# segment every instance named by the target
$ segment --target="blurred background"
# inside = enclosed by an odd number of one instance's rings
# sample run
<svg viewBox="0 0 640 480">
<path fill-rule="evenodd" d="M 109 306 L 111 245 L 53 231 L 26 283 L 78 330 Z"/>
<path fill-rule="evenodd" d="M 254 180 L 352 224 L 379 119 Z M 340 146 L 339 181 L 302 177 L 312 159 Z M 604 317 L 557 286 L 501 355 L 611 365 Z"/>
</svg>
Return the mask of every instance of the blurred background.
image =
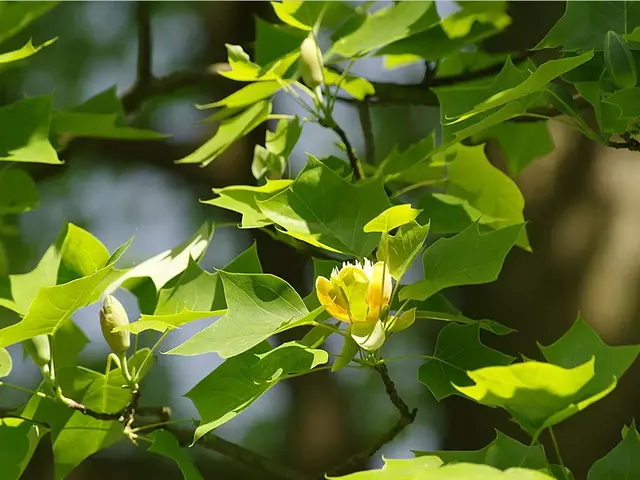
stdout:
<svg viewBox="0 0 640 480">
<path fill-rule="evenodd" d="M 497 283 L 454 291 L 451 298 L 471 318 L 491 318 L 519 331 L 509 336 L 482 340 L 510 354 L 538 358 L 535 341 L 549 345 L 571 326 L 579 311 L 609 344 L 640 343 L 638 291 L 640 284 L 640 188 L 640 164 L 637 153 L 604 149 L 557 122 L 550 123 L 556 151 L 527 167 L 516 180 L 525 194 L 529 233 L 534 254 L 513 250 Z M 16 234 L 3 236 L 11 273 L 30 271 L 66 222 L 73 222 L 95 234 L 111 251 L 136 234 L 122 264 L 142 261 L 189 238 L 203 221 L 229 221 L 235 218 L 198 202 L 212 197 L 211 188 L 255 183 L 250 168 L 255 143 L 264 143 L 265 124 L 234 145 L 207 168 L 172 163 L 197 148 L 215 132 L 215 124 L 200 122 L 209 112 L 198 111 L 193 104 L 219 100 L 241 85 L 219 77 L 154 98 L 132 112 L 130 123 L 173 135 L 166 141 L 75 141 L 64 157 L 64 166 L 28 166 L 38 185 L 41 207 L 15 218 Z M 332 466 L 369 443 L 396 421 L 397 411 L 392 407 L 377 376 L 344 370 L 335 374 L 320 372 L 279 384 L 241 415 L 216 431 L 219 435 L 305 471 Z M 63 2 L 6 45 L 19 47 L 31 36 L 36 44 L 58 35 L 59 40 L 18 68 L 0 73 L 0 105 L 28 96 L 54 92 L 55 108 L 70 108 L 114 85 L 122 95 L 136 79 L 137 33 L 135 2 Z M 157 77 L 226 60 L 225 43 L 238 44 L 251 53 L 255 35 L 255 16 L 275 22 L 269 2 L 149 2 L 153 40 L 153 74 Z M 390 362 L 390 372 L 407 404 L 420 408 L 417 421 L 363 467 L 380 465 L 380 457 L 411 458 L 411 449 L 479 449 L 495 437 L 494 427 L 524 442 L 525 438 L 503 412 L 482 407 L 455 396 L 437 404 L 425 387 L 416 382 L 417 361 Z M 587 468 L 619 442 L 621 427 L 640 411 L 640 386 L 633 380 L 640 367 L 634 366 L 611 395 L 556 429 L 565 461 L 578 479 L 586 477 Z M 207 269 L 222 267 L 256 240 L 264 271 L 286 278 L 302 295 L 311 290 L 312 274 L 310 259 L 256 231 L 219 227 L 202 265 Z M 195 408 L 182 395 L 221 362 L 216 355 L 161 358 L 146 383 L 143 404 L 172 406 L 174 419 L 195 416 Z M 94 455 L 70 475 L 72 479 L 182 478 L 176 466 L 153 454 L 122 444 Z M 396 144 L 402 149 L 438 126 L 438 109 L 402 105 L 372 107 L 376 157 L 380 161 Z M 484 44 L 492 52 L 523 50 L 536 44 L 564 12 L 564 2 L 511 2 L 512 26 Z M 340 153 L 334 132 L 307 124 L 291 159 L 294 174 L 306 163 L 306 151 L 320 157 Z M 194 448 L 198 466 L 206 479 L 266 478 L 226 458 Z M 367 59 L 355 63 L 354 72 L 380 82 L 420 83 L 425 71 L 421 65 L 385 71 L 381 59 Z M 397 337 L 387 348 L 388 355 L 430 352 L 440 325 L 416 324 L 413 334 Z M 357 110 L 350 104 L 339 104 L 335 116 L 361 155 L 364 141 Z M 50 445 L 43 441 L 23 478 L 52 479 Z M 15 347 L 10 350 L 17 364 L 9 380 L 22 385 L 37 386 L 38 372 Z M 99 340 L 97 305 L 78 312 L 73 318 L 91 340 Z M 103 370 L 107 349 L 98 341 L 87 346 L 81 363 Z M 196 322 L 171 335 L 161 350 L 167 351 L 213 320 Z M 1 389 L 0 407 L 15 406 L 26 399 L 23 395 Z M 296 104 L 279 96 L 273 106 L 276 113 L 298 113 Z M 119 292 L 131 318 L 137 318 L 135 297 Z M 488 144 L 489 157 L 500 167 L 504 163 L 498 148 Z M 448 2 L 437 2 L 442 14 L 452 7 Z"/>
</svg>

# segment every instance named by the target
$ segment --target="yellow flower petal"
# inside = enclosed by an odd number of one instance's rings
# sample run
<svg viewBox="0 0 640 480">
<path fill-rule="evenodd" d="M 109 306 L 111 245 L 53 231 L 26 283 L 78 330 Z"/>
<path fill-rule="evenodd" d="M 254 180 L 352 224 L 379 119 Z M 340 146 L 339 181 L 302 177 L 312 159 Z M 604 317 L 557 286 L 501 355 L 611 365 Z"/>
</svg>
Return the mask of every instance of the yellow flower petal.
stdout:
<svg viewBox="0 0 640 480">
<path fill-rule="evenodd" d="M 342 305 L 345 301 L 341 297 L 332 284 L 329 280 L 324 277 L 320 276 L 316 279 L 316 291 L 318 299 L 330 315 L 339 320 L 345 322 L 350 323 L 350 317 L 348 311 L 348 305 Z"/>
<path fill-rule="evenodd" d="M 389 268 L 382 262 L 377 262 L 373 267 L 372 273 L 367 292 L 367 302 L 369 306 L 368 319 L 378 318 L 383 308 L 387 306 L 389 302 L 392 290 L 392 278 L 389 272 Z"/>
</svg>

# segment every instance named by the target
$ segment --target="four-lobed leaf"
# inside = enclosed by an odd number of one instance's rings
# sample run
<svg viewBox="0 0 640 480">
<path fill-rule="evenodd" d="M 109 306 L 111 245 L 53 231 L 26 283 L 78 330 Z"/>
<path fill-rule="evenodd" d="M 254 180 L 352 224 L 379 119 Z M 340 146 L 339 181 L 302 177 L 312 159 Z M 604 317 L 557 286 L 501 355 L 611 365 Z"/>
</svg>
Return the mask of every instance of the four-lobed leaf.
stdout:
<svg viewBox="0 0 640 480">
<path fill-rule="evenodd" d="M 307 347 L 295 342 L 286 343 L 272 349 L 268 342 L 264 341 L 254 345 L 251 349 L 226 360 L 185 395 L 193 402 L 200 415 L 200 423 L 195 432 L 194 443 L 204 435 L 235 417 L 278 382 L 289 375 L 307 372 L 319 365 L 325 364 L 329 359 L 326 351 Z"/>
<path fill-rule="evenodd" d="M 429 388 L 435 398 L 439 401 L 447 397 L 458 393 L 455 386 L 466 386 L 473 384 L 466 372 L 483 367 L 495 365 L 510 365 L 515 358 L 483 345 L 480 340 L 480 324 L 465 325 L 450 324 L 443 328 L 438 337 L 433 355 L 429 356 L 427 361 L 418 369 L 418 380 Z"/>
<path fill-rule="evenodd" d="M 488 283 L 496 280 L 506 256 L 516 242 L 525 225 L 515 225 L 485 233 L 480 233 L 479 224 L 475 223 L 454 237 L 439 239 L 426 250 L 423 256 L 424 280 L 414 283 L 403 288 L 400 292 L 400 299 L 408 299 L 423 300 L 446 288 L 456 286 Z"/>
</svg>

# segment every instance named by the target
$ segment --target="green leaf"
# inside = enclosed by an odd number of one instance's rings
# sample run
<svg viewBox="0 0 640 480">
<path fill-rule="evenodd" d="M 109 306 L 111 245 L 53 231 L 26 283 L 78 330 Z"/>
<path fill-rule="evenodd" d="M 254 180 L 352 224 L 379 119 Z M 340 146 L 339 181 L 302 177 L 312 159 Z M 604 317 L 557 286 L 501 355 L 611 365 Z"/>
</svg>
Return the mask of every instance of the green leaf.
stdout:
<svg viewBox="0 0 640 480">
<path fill-rule="evenodd" d="M 457 390 L 481 404 L 504 408 L 521 427 L 532 436 L 537 436 L 545 428 L 551 427 L 565 420 L 610 393 L 617 385 L 614 377 L 606 389 L 594 395 L 590 395 L 585 388 L 594 377 L 595 358 L 572 369 L 566 369 L 553 364 L 531 361 L 505 366 L 492 366 L 468 372 L 469 377 L 474 381 L 476 385 L 466 387 L 456 386 Z"/>
<path fill-rule="evenodd" d="M 515 182 L 493 165 L 487 158 L 484 151 L 484 144 L 470 147 L 458 143 L 446 151 L 456 157 L 447 167 L 447 182 L 443 194 L 431 194 L 431 201 L 420 202 L 420 206 L 430 207 L 433 203 L 436 209 L 444 208 L 449 211 L 447 201 L 455 200 L 461 210 L 457 215 L 446 215 L 440 214 L 432 219 L 430 208 L 425 208 L 422 216 L 430 218 L 434 231 L 447 231 L 448 224 L 459 215 L 465 228 L 473 222 L 487 225 L 495 229 L 524 223 L 524 198 Z M 527 250 L 531 249 L 524 228 L 517 243 Z M 441 218 L 445 221 L 445 225 L 439 225 Z"/>
<path fill-rule="evenodd" d="M 32 2 L 4 2 L 0 3 L 0 43 L 12 37 L 25 28 L 35 20 L 60 3 L 57 1 L 34 1 Z"/>
<path fill-rule="evenodd" d="M 415 321 L 416 317 L 416 308 L 414 307 L 404 312 L 391 323 L 386 326 L 387 331 L 394 332 L 394 333 L 403 331 L 410 327 Z"/>
<path fill-rule="evenodd" d="M 508 365 L 512 363 L 514 358 L 482 344 L 479 337 L 480 331 L 480 325 L 463 325 L 451 324 L 442 329 L 438 337 L 433 355 L 418 369 L 418 380 L 429 388 L 435 398 L 439 401 L 451 395 L 457 394 L 456 387 L 474 384 L 467 375 L 468 370 L 474 370 L 481 367 L 496 365 Z"/>
<path fill-rule="evenodd" d="M 230 108 L 237 108 L 246 107 L 260 101 L 275 95 L 282 87 L 281 83 L 277 81 L 267 81 L 251 83 L 242 88 L 221 100 L 209 104 L 199 105 L 195 105 L 199 109 L 207 109 L 219 107 Z"/>
<path fill-rule="evenodd" d="M 625 433 L 624 431 L 622 441 L 612 450 L 606 455 L 594 463 L 588 473 L 587 480 L 622 480 L 634 478 L 640 475 L 640 436 L 633 421 Z"/>
<path fill-rule="evenodd" d="M 298 56 L 301 44 L 307 36 L 305 33 L 297 29 L 284 25 L 276 25 L 265 21 L 256 16 L 255 22 L 256 26 L 255 49 L 255 60 L 257 64 L 266 67 L 279 60 L 290 55 Z"/>
<path fill-rule="evenodd" d="M 0 64 L 13 62 L 21 60 L 29 57 L 33 55 L 42 49 L 50 45 L 56 41 L 58 37 L 56 37 L 36 47 L 34 47 L 31 39 L 20 49 L 0 54 Z"/>
<path fill-rule="evenodd" d="M 8 351 L 4 348 L 0 348 L 0 379 L 9 375 L 12 369 L 12 360 L 10 355 Z"/>
<path fill-rule="evenodd" d="M 207 166 L 219 156 L 233 143 L 240 138 L 246 135 L 267 119 L 271 112 L 272 107 L 271 102 L 266 100 L 255 103 L 239 114 L 233 117 L 222 120 L 217 131 L 213 137 L 192 153 L 181 159 L 176 161 L 176 163 L 199 163 L 203 167 Z"/>
<path fill-rule="evenodd" d="M 280 178 L 284 173 L 289 157 L 301 134 L 302 128 L 297 117 L 292 120 L 280 120 L 274 132 L 267 130 L 266 135 L 265 147 L 256 145 L 252 167 L 253 176 L 258 179 L 266 175 L 269 178 Z"/>
<path fill-rule="evenodd" d="M 52 129 L 58 134 L 68 134 L 76 137 L 107 138 L 130 140 L 157 139 L 166 138 L 170 136 L 149 130 L 134 128 L 127 126 L 123 108 L 117 96 L 117 91 L 115 86 L 94 96 L 70 110 L 54 112 L 52 120 Z"/>
<path fill-rule="evenodd" d="M 557 365 L 567 368 L 575 367 L 587 361 L 592 357 L 595 357 L 595 376 L 585 388 L 589 394 L 594 395 L 605 389 L 610 385 L 613 378 L 620 379 L 624 373 L 633 363 L 640 352 L 640 345 L 626 346 L 610 346 L 604 343 L 595 331 L 579 316 L 569 331 L 558 340 L 549 346 L 538 345 L 546 360 Z"/>
<path fill-rule="evenodd" d="M 3 447 L 2 455 L 0 455 L 0 467 L 3 479 L 10 480 L 19 480 L 22 476 L 31 459 L 40 439 L 47 432 L 44 427 L 19 418 L 2 418 L 0 421 L 0 443 Z"/>
<path fill-rule="evenodd" d="M 202 480 L 203 478 L 197 469 L 187 452 L 181 448 L 177 440 L 172 433 L 166 430 L 156 430 L 148 435 L 153 441 L 152 445 L 147 449 L 151 452 L 157 453 L 171 459 L 176 462 L 182 473 L 184 480 Z"/>
<path fill-rule="evenodd" d="M 604 99 L 604 102 L 608 104 L 614 105 L 619 108 L 618 118 L 623 119 L 633 119 L 640 116 L 640 102 L 637 97 L 640 93 L 640 87 L 634 87 L 632 88 L 627 88 L 619 90 Z"/>
<path fill-rule="evenodd" d="M 389 271 L 393 278 L 399 281 L 410 268 L 422 249 L 430 228 L 430 223 L 422 226 L 415 221 L 401 226 L 395 235 L 388 235 L 387 240 L 388 244 L 386 249 L 384 245 L 385 237 L 381 238 L 376 254 L 378 261 L 386 261 Z"/>
<path fill-rule="evenodd" d="M 224 358 L 235 356 L 253 347 L 274 334 L 293 327 L 311 323 L 322 309 L 318 309 L 310 313 L 301 298 L 287 282 L 271 274 L 237 274 L 219 271 L 223 285 L 228 308 L 227 314 L 180 345 L 169 351 L 168 354 L 185 355 L 196 355 L 215 352 Z"/>
<path fill-rule="evenodd" d="M 333 70 L 325 69 L 324 70 L 324 81 L 325 85 L 338 86 L 354 98 L 354 99 L 362 101 L 368 96 L 372 96 L 375 95 L 375 89 L 372 83 L 364 78 L 348 74 L 342 75 Z"/>
<path fill-rule="evenodd" d="M 547 155 L 553 151 L 555 147 L 554 142 L 549 132 L 547 122 L 534 122 L 528 123 L 506 122 L 495 126 L 486 133 L 487 136 L 495 138 L 503 151 L 510 172 L 514 175 L 518 174 L 535 159 Z"/>
<path fill-rule="evenodd" d="M 370 221 L 364 226 L 363 231 L 368 233 L 375 232 L 387 233 L 392 230 L 399 227 L 413 222 L 422 211 L 413 209 L 410 204 L 394 205 L 387 209 Z"/>
<path fill-rule="evenodd" d="M 63 164 L 49 140 L 49 132 L 51 119 L 52 95 L 44 95 L 25 99 L 0 108 L 0 161 L 27 162 L 53 164 Z"/>
<path fill-rule="evenodd" d="M 113 277 L 114 265 L 131 242 L 131 240 L 115 251 L 108 262 L 94 273 L 60 285 L 44 287 L 39 289 L 37 294 L 31 303 L 24 318 L 20 322 L 0 330 L 0 346 L 6 346 L 43 334 L 53 334 L 77 310 L 96 302 L 107 286 L 107 281 Z"/>
<path fill-rule="evenodd" d="M 281 180 L 267 180 L 266 184 L 258 187 L 242 185 L 232 186 L 214 190 L 212 191 L 220 197 L 201 202 L 234 211 L 242 214 L 242 222 L 240 228 L 258 228 L 269 225 L 273 223 L 268 217 L 263 214 L 257 203 L 258 201 L 267 199 L 282 191 L 294 182 L 293 181 L 283 179 Z"/>
<path fill-rule="evenodd" d="M 469 113 L 462 115 L 455 120 L 455 122 L 460 122 L 480 113 L 505 105 L 513 101 L 521 99 L 533 93 L 544 89 L 549 82 L 562 75 L 587 62 L 593 58 L 593 52 L 587 52 L 583 54 L 573 57 L 567 57 L 549 61 L 542 64 L 521 83 L 511 88 L 500 91 L 475 106 Z"/>
<path fill-rule="evenodd" d="M 359 346 L 350 335 L 345 335 L 342 348 L 340 354 L 333 364 L 331 370 L 333 372 L 340 370 L 347 366 L 353 359 L 359 351 Z M 324 328 L 322 329 L 330 333 L 328 329 Z"/>
<path fill-rule="evenodd" d="M 480 23 L 491 24 L 498 30 L 504 29 L 511 23 L 511 19 L 507 14 L 508 2 L 504 1 L 481 1 L 461 4 L 461 9 L 443 19 L 441 23 L 443 29 L 449 38 L 458 38 L 468 36 L 476 22 Z"/>
<path fill-rule="evenodd" d="M 640 6 L 632 1 L 601 1 L 597 2 L 568 2 L 565 13 L 547 35 L 534 49 L 554 48 L 560 46 L 563 51 L 579 51 L 592 50 L 599 51 L 603 50 L 605 34 L 610 30 L 623 34 L 630 34 L 640 23 Z"/>
<path fill-rule="evenodd" d="M 374 50 L 422 31 L 436 24 L 439 20 L 434 3 L 425 1 L 423 2 L 401 2 L 395 5 L 379 10 L 373 14 L 366 17 L 365 21 L 354 31 L 335 42 L 326 56 L 328 58 L 335 55 L 347 58 L 364 55 Z"/>
<path fill-rule="evenodd" d="M 245 82 L 281 80 L 299 56 L 299 52 L 295 51 L 273 62 L 268 66 L 264 68 L 251 61 L 248 55 L 240 46 L 235 45 L 225 44 L 228 54 L 228 62 L 231 70 L 218 70 L 218 74 L 232 80 Z"/>
<path fill-rule="evenodd" d="M 400 299 L 410 299 L 423 300 L 446 288 L 463 285 L 472 285 L 492 282 L 497 279 L 503 263 L 506 256 L 515 243 L 524 226 L 520 225 L 514 225 L 487 233 L 481 234 L 477 223 L 472 225 L 454 237 L 439 239 L 426 250 L 423 256 L 424 280 L 414 283 L 403 288 L 400 292 Z"/>
<path fill-rule="evenodd" d="M 544 470 L 548 465 L 542 445 L 528 446 L 496 430 L 496 438 L 490 443 L 477 451 L 414 451 L 415 456 L 437 456 L 446 464 L 463 462 L 488 465 L 500 469 L 507 469 L 513 467 L 522 467 L 537 470 Z"/>
<path fill-rule="evenodd" d="M 0 171 L 0 215 L 11 213 L 19 213 L 29 211 L 37 207 L 39 202 L 36 185 L 33 179 L 26 171 L 16 168 L 5 168 Z"/>
<path fill-rule="evenodd" d="M 266 341 L 257 344 L 250 350 L 227 360 L 201 381 L 185 395 L 193 402 L 201 417 L 201 422 L 194 434 L 194 443 L 205 434 L 235 417 L 278 382 L 289 375 L 307 372 L 319 365 L 325 364 L 329 359 L 326 351 L 308 348 L 295 342 L 286 343 L 272 349 Z"/>
<path fill-rule="evenodd" d="M 90 341 L 82 330 L 71 320 L 64 322 L 61 326 L 50 339 L 54 362 L 55 367 L 59 369 L 70 366 L 78 365 L 78 357 L 86 345 Z"/>
<path fill-rule="evenodd" d="M 497 335 L 505 335 L 517 331 L 495 321 L 486 319 L 476 320 L 466 317 L 454 308 L 453 311 L 446 312 L 430 310 L 416 310 L 416 318 L 423 319 L 450 322 L 466 325 L 479 325 L 480 328 Z M 426 303 L 433 299 L 437 298 L 437 295 L 427 300 Z"/>
<path fill-rule="evenodd" d="M 379 234 L 364 233 L 363 228 L 368 222 L 391 205 L 387 197 L 380 179 L 373 179 L 354 185 L 343 179 L 321 162 L 311 157 L 308 165 L 290 186 L 273 197 L 257 203 L 264 215 L 284 229 L 287 234 L 312 245 L 332 251 L 363 256 L 369 255 L 378 242 Z"/>
<path fill-rule="evenodd" d="M 441 459 L 435 456 L 424 456 L 411 459 L 394 460 L 383 458 L 385 464 L 381 469 L 364 471 L 337 477 L 327 477 L 328 479 L 351 480 L 553 480 L 553 477 L 541 472 L 524 468 L 512 468 L 502 471 L 491 466 L 469 463 L 459 463 L 444 465 Z"/>
<path fill-rule="evenodd" d="M 389 182 L 394 180 L 403 181 L 413 184 L 418 183 L 437 183 L 446 179 L 447 171 L 447 162 L 451 160 L 450 156 L 445 153 L 441 154 L 433 155 L 435 148 L 435 133 L 433 132 L 421 140 L 411 145 L 403 151 L 399 152 L 396 146 L 380 165 L 378 176 L 379 174 L 385 178 L 385 182 Z"/>
</svg>

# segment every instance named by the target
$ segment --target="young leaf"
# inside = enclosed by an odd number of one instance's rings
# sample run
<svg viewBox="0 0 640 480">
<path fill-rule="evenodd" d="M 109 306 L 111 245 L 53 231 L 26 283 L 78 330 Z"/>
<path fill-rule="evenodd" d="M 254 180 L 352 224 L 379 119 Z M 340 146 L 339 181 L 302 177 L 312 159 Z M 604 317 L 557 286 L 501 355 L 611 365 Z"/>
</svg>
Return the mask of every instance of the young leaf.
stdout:
<svg viewBox="0 0 640 480">
<path fill-rule="evenodd" d="M 375 89 L 372 83 L 367 80 L 367 79 L 349 74 L 343 75 L 331 70 L 324 68 L 324 84 L 328 86 L 338 86 L 354 98 L 354 99 L 362 101 L 368 96 L 372 96 L 375 95 Z"/>
<path fill-rule="evenodd" d="M 411 309 L 404 312 L 398 317 L 386 328 L 390 332 L 400 332 L 408 328 L 415 322 L 416 316 L 416 309 L 415 307 Z"/>
<path fill-rule="evenodd" d="M 20 49 L 0 54 L 0 64 L 13 62 L 21 60 L 29 57 L 33 55 L 45 47 L 49 46 L 57 40 L 57 38 L 53 38 L 36 47 L 34 47 L 31 39 Z"/>
<path fill-rule="evenodd" d="M 612 450 L 606 455 L 594 463 L 588 473 L 587 480 L 620 480 L 636 478 L 640 475 L 640 435 L 637 430 L 634 421 L 625 433 L 624 431 L 622 441 Z"/>
<path fill-rule="evenodd" d="M 271 112 L 272 105 L 270 101 L 264 100 L 252 105 L 241 113 L 233 117 L 224 119 L 213 137 L 192 153 L 183 158 L 176 161 L 176 163 L 199 163 L 203 167 L 207 166 L 219 156 L 233 143 L 240 138 L 246 135 L 266 120 Z"/>
<path fill-rule="evenodd" d="M 77 310 L 97 301 L 107 286 L 107 281 L 114 276 L 114 265 L 131 242 L 131 240 L 115 251 L 105 266 L 94 273 L 61 285 L 40 288 L 37 294 L 31 303 L 25 316 L 20 322 L 0 330 L 0 346 L 6 346 L 43 334 L 53 334 Z"/>
<path fill-rule="evenodd" d="M 227 314 L 180 345 L 171 350 L 167 354 L 186 355 L 197 355 L 205 353 L 215 352 L 224 358 L 235 356 L 253 347 L 277 332 L 312 322 L 321 309 L 310 313 L 302 300 L 292 287 L 282 279 L 269 274 L 237 274 L 218 271 L 223 284 L 228 308 Z"/>
<path fill-rule="evenodd" d="M 410 204 L 403 204 L 394 206 L 387 209 L 370 221 L 364 226 L 363 231 L 368 233 L 375 232 L 387 233 L 390 231 L 403 225 L 409 224 L 415 220 L 421 211 L 413 209 Z"/>
<path fill-rule="evenodd" d="M 0 161 L 27 162 L 53 164 L 63 164 L 49 140 L 52 104 L 52 95 L 44 95 L 25 99 L 15 103 L 0 107 Z"/>
<path fill-rule="evenodd" d="M 381 321 L 378 320 L 374 322 L 355 322 L 350 325 L 349 330 L 349 334 L 356 344 L 365 350 L 370 351 L 378 350 L 383 344 L 385 340 L 385 332 Z"/>
<path fill-rule="evenodd" d="M 592 357 L 595 357 L 595 376 L 584 389 L 585 392 L 594 395 L 610 386 L 612 378 L 619 379 L 633 363 L 640 352 L 640 345 L 626 346 L 610 346 L 604 343 L 595 331 L 579 316 L 569 331 L 554 343 L 548 346 L 538 345 L 542 353 L 547 361 L 565 368 L 573 368 L 587 361 Z"/>
<path fill-rule="evenodd" d="M 396 234 L 387 236 L 387 246 L 385 247 L 384 243 L 385 237 L 381 238 L 376 254 L 378 261 L 386 261 L 389 271 L 393 278 L 399 281 L 402 277 L 410 268 L 422 249 L 430 228 L 430 222 L 423 226 L 414 221 L 401 227 Z"/>
<path fill-rule="evenodd" d="M 240 108 L 252 105 L 259 101 L 269 98 L 277 93 L 283 86 L 281 82 L 275 81 L 266 81 L 264 82 L 257 82 L 249 84 L 221 100 L 209 104 L 199 105 L 195 105 L 199 109 L 207 109 L 219 107 L 230 108 Z M 285 84 L 291 83 L 286 80 Z"/>
<path fill-rule="evenodd" d="M 349 364 L 353 358 L 357 355 L 359 349 L 358 345 L 350 335 L 345 335 L 343 345 L 340 354 L 333 364 L 331 370 L 333 372 L 340 370 Z M 329 329 L 322 329 L 324 330 L 330 333 Z"/>
<path fill-rule="evenodd" d="M 194 436 L 194 443 L 205 434 L 232 419 L 287 375 L 307 372 L 319 365 L 325 364 L 329 359 L 326 351 L 308 348 L 295 342 L 284 343 L 273 350 L 267 342 L 262 342 L 245 352 L 227 360 L 201 381 L 185 395 L 192 401 L 200 414 L 201 420 Z"/>
<path fill-rule="evenodd" d="M 609 386 L 592 396 L 585 388 L 595 375 L 594 367 L 596 359 L 592 358 L 588 362 L 571 369 L 566 369 L 553 364 L 531 361 L 505 366 L 492 366 L 468 372 L 469 377 L 476 383 L 472 386 L 454 386 L 458 391 L 481 404 L 504 408 L 521 427 L 532 436 L 538 435 L 545 428 L 551 427 L 567 419 L 610 393 L 616 387 L 616 379 L 612 377 Z"/>
<path fill-rule="evenodd" d="M 181 448 L 176 438 L 172 433 L 166 430 L 155 430 L 148 435 L 153 441 L 152 445 L 147 449 L 151 452 L 157 453 L 171 459 L 176 462 L 182 473 L 184 480 L 203 480 L 202 476 L 197 469 L 189 455 L 185 450 Z"/>
<path fill-rule="evenodd" d="M 482 367 L 496 365 L 508 365 L 512 363 L 514 358 L 482 344 L 479 337 L 480 325 L 463 325 L 451 324 L 443 328 L 438 337 L 433 355 L 418 369 L 418 380 L 428 387 L 438 401 L 457 393 L 455 385 L 460 386 L 472 384 L 466 372 Z"/>
<path fill-rule="evenodd" d="M 311 157 L 308 165 L 288 188 L 267 200 L 257 202 L 260 209 L 272 222 L 284 228 L 288 235 L 327 250 L 362 256 L 369 255 L 378 242 L 379 234 L 364 233 L 363 228 L 368 222 L 391 205 L 384 191 L 382 183 L 378 178 L 356 185 L 352 184 L 339 177 L 336 173 L 318 160 Z"/>
<path fill-rule="evenodd" d="M 542 445 L 528 446 L 496 430 L 496 437 L 491 443 L 476 451 L 414 451 L 415 457 L 428 456 L 437 456 L 446 464 L 464 462 L 489 465 L 499 469 L 507 469 L 513 467 L 522 467 L 537 470 L 547 469 L 547 461 Z"/>
<path fill-rule="evenodd" d="M 487 233 L 481 235 L 478 224 L 473 224 L 469 227 L 454 237 L 439 239 L 426 250 L 423 257 L 424 280 L 414 283 L 403 288 L 400 292 L 400 299 L 409 299 L 424 300 L 443 289 L 455 286 L 488 283 L 496 280 L 506 256 L 515 243 L 525 225 L 514 225 Z"/>
<path fill-rule="evenodd" d="M 266 184 L 258 187 L 241 185 L 231 186 L 220 189 L 214 189 L 213 192 L 219 196 L 216 198 L 201 202 L 203 203 L 234 211 L 242 214 L 242 222 L 239 228 L 258 228 L 270 225 L 273 223 L 262 211 L 258 206 L 257 202 L 271 197 L 282 191 L 294 182 L 288 179 L 272 180 L 267 180 Z"/>
</svg>

